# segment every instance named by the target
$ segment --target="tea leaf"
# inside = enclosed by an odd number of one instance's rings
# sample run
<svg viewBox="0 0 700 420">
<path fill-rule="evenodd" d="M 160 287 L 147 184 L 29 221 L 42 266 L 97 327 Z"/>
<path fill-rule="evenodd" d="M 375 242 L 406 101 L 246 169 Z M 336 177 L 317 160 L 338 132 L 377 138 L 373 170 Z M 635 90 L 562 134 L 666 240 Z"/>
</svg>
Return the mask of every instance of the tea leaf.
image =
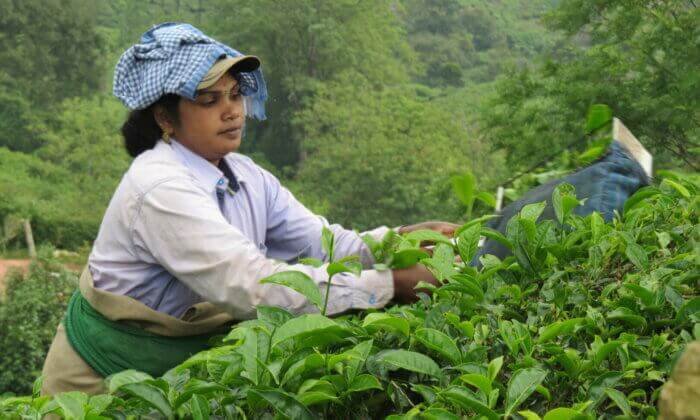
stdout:
<svg viewBox="0 0 700 420">
<path fill-rule="evenodd" d="M 477 199 L 481 201 L 485 204 L 490 207 L 495 207 L 496 205 L 496 199 L 494 195 L 488 192 L 484 191 L 481 191 L 476 194 L 475 199 Z"/>
<path fill-rule="evenodd" d="M 632 417 L 632 413 L 630 405 L 625 395 L 621 392 L 613 388 L 606 388 L 605 392 L 615 403 L 621 410 L 625 416 Z"/>
<path fill-rule="evenodd" d="M 54 398 L 63 411 L 63 415 L 68 419 L 73 419 L 80 420 L 85 418 L 85 407 L 88 401 L 88 397 L 84 392 L 72 391 L 57 394 Z"/>
<path fill-rule="evenodd" d="M 279 307 L 260 305 L 256 306 L 257 314 L 257 319 L 270 323 L 277 327 L 283 324 L 290 319 L 293 318 L 293 315 L 287 311 Z"/>
<path fill-rule="evenodd" d="M 323 391 L 309 391 L 301 394 L 297 396 L 298 400 L 305 406 L 307 407 L 321 403 L 332 401 L 336 402 L 340 399 L 336 396 Z"/>
<path fill-rule="evenodd" d="M 421 229 L 422 230 L 417 230 L 407 233 L 404 237 L 408 240 L 415 242 L 419 244 L 424 242 L 437 243 L 443 243 L 451 246 L 452 243 L 450 239 L 444 235 L 438 232 L 433 230 Z"/>
<path fill-rule="evenodd" d="M 110 376 L 106 379 L 108 384 L 109 392 L 113 393 L 120 389 L 122 386 L 133 383 L 137 383 L 153 379 L 153 377 L 143 372 L 138 371 L 131 369 L 129 369 Z"/>
<path fill-rule="evenodd" d="M 466 263 L 471 262 L 478 250 L 478 245 L 480 237 L 481 227 L 478 223 L 463 231 L 459 236 L 457 240 L 457 245 L 461 259 Z"/>
<path fill-rule="evenodd" d="M 420 413 L 420 420 L 458 420 L 461 418 L 456 415 L 446 410 L 439 408 L 432 408 L 432 407 Z"/>
<path fill-rule="evenodd" d="M 620 320 L 631 326 L 644 328 L 647 324 L 645 318 L 637 314 L 633 311 L 628 308 L 624 307 L 620 307 L 610 312 L 606 316 L 606 318 L 616 320 Z"/>
<path fill-rule="evenodd" d="M 251 388 L 248 393 L 265 400 L 280 414 L 285 417 L 294 419 L 313 420 L 314 418 L 313 414 L 302 403 L 289 393 L 277 389 L 267 388 Z"/>
<path fill-rule="evenodd" d="M 361 374 L 354 378 L 354 379 L 348 388 L 346 392 L 349 393 L 360 392 L 365 391 L 371 389 L 377 389 L 382 390 L 383 388 L 381 384 L 377 378 L 372 375 L 366 374 Z"/>
<path fill-rule="evenodd" d="M 334 261 L 334 234 L 329 228 L 324 226 L 322 230 L 322 235 L 321 239 L 323 251 L 328 255 L 328 261 Z"/>
<path fill-rule="evenodd" d="M 307 275 L 299 271 L 287 271 L 283 272 L 279 272 L 260 280 L 260 284 L 278 284 L 289 288 L 303 295 L 320 310 L 322 305 L 322 298 L 318 287 L 314 281 Z"/>
<path fill-rule="evenodd" d="M 487 397 L 491 392 L 492 388 L 490 379 L 480 374 L 471 373 L 460 376 L 460 380 L 464 381 L 464 382 L 474 386 L 483 392 Z"/>
<path fill-rule="evenodd" d="M 392 268 L 399 269 L 407 268 L 413 266 L 421 260 L 429 257 L 429 254 L 419 249 L 407 249 L 401 250 L 393 254 L 391 266 Z"/>
<path fill-rule="evenodd" d="M 554 188 L 552 195 L 552 202 L 556 217 L 560 225 L 563 225 L 565 221 L 569 216 L 574 208 L 580 204 L 579 200 L 575 197 L 575 189 L 571 184 L 563 183 Z"/>
<path fill-rule="evenodd" d="M 476 177 L 470 172 L 466 172 L 465 174 L 451 177 L 453 191 L 462 204 L 469 208 L 472 206 L 475 198 L 476 188 Z"/>
<path fill-rule="evenodd" d="M 526 420 L 541 420 L 541 417 L 535 413 L 531 411 L 527 410 L 523 411 L 519 411 L 518 414 L 519 414 Z"/>
<path fill-rule="evenodd" d="M 599 376 L 592 381 L 588 391 L 588 399 L 592 401 L 594 406 L 597 406 L 601 401 L 605 393 L 605 389 L 613 387 L 618 382 L 622 379 L 624 373 L 615 371 L 610 371 Z"/>
<path fill-rule="evenodd" d="M 642 270 L 647 268 L 649 264 L 647 255 L 643 248 L 637 244 L 633 242 L 628 242 L 625 249 L 625 254 L 633 264 L 637 267 Z"/>
<path fill-rule="evenodd" d="M 377 354 L 376 359 L 379 363 L 386 365 L 392 369 L 403 369 L 432 376 L 438 378 L 442 377 L 442 373 L 438 365 L 429 357 L 420 353 L 400 349 L 398 350 L 385 350 Z"/>
<path fill-rule="evenodd" d="M 529 204 L 526 205 L 520 210 L 519 215 L 520 218 L 533 222 L 536 222 L 544 210 L 546 206 L 546 202 L 542 201 L 544 202 Z"/>
<path fill-rule="evenodd" d="M 667 185 L 674 189 L 676 191 L 682 196 L 685 198 L 690 198 L 691 196 L 690 191 L 684 186 L 683 185 L 668 178 L 664 178 L 661 184 L 662 186 Z"/>
<path fill-rule="evenodd" d="M 700 297 L 696 297 L 686 302 L 679 308 L 675 319 L 677 323 L 681 323 L 694 316 L 700 311 Z"/>
<path fill-rule="evenodd" d="M 644 202 L 650 198 L 655 196 L 661 194 L 661 192 L 658 188 L 651 186 L 640 188 L 640 189 L 627 199 L 623 207 L 623 213 L 625 216 L 639 204 Z"/>
<path fill-rule="evenodd" d="M 327 273 L 329 278 L 335 274 L 347 272 L 359 276 L 362 269 L 362 264 L 355 262 L 348 262 L 344 263 L 338 262 L 331 262 L 327 267 Z M 318 291 L 318 288 L 315 289 Z"/>
<path fill-rule="evenodd" d="M 271 347 L 276 347 L 283 342 L 290 339 L 312 339 L 304 346 L 310 346 L 316 343 L 324 343 L 338 341 L 345 335 L 346 330 L 333 320 L 319 314 L 305 314 L 295 318 L 291 319 L 276 330 L 272 337 Z"/>
<path fill-rule="evenodd" d="M 368 314 L 363 322 L 362 326 L 369 331 L 375 331 L 379 329 L 385 329 L 391 331 L 397 332 L 408 338 L 409 334 L 410 328 L 408 321 L 405 319 L 390 315 L 385 313 L 378 312 L 374 313 Z"/>
<path fill-rule="evenodd" d="M 210 413 L 210 408 L 209 403 L 207 399 L 201 395 L 194 395 L 190 401 L 192 416 L 193 420 L 208 420 Z"/>
<path fill-rule="evenodd" d="M 430 328 L 422 328 L 415 331 L 414 337 L 424 345 L 430 349 L 438 353 L 455 364 L 461 360 L 461 354 L 455 342 L 448 336 L 440 331 Z"/>
<path fill-rule="evenodd" d="M 569 335 L 573 330 L 576 326 L 582 324 L 585 320 L 585 318 L 574 318 L 569 320 L 561 321 L 557 321 L 541 329 L 537 342 L 538 344 L 542 344 L 555 338 L 562 335 Z"/>
<path fill-rule="evenodd" d="M 488 377 L 491 382 L 493 382 L 496 378 L 502 367 L 503 363 L 503 356 L 500 356 L 490 361 L 488 365 Z"/>
<path fill-rule="evenodd" d="M 517 371 L 513 376 L 509 382 L 506 397 L 506 407 L 504 416 L 507 417 L 534 392 L 538 385 L 540 385 L 547 375 L 547 372 L 539 368 L 528 368 Z"/>
<path fill-rule="evenodd" d="M 455 387 L 442 391 L 439 395 L 458 407 L 475 412 L 491 420 L 495 420 L 500 419 L 500 416 L 494 411 L 479 400 L 467 390 L 461 387 Z"/>
<path fill-rule="evenodd" d="M 131 383 L 121 387 L 120 390 L 125 392 L 137 398 L 142 400 L 155 408 L 165 416 L 169 418 L 173 417 L 172 409 L 166 397 L 163 393 L 162 390 L 148 383 Z"/>
<path fill-rule="evenodd" d="M 585 132 L 590 134 L 599 129 L 609 124 L 612 120 L 612 111 L 609 106 L 602 104 L 594 104 L 589 107 L 586 122 L 585 128 Z"/>
<path fill-rule="evenodd" d="M 587 417 L 581 413 L 571 408 L 560 407 L 551 410 L 546 413 L 543 420 L 572 420 L 587 419 Z"/>
</svg>

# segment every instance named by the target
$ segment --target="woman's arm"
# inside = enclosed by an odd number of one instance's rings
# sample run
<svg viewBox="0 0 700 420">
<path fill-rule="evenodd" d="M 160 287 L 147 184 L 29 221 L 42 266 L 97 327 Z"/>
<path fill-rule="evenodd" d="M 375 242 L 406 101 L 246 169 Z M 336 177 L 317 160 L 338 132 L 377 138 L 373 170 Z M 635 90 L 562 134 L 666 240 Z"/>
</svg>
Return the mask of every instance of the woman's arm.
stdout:
<svg viewBox="0 0 700 420">
<path fill-rule="evenodd" d="M 256 245 L 225 220 L 215 202 L 203 191 L 195 186 L 188 179 L 172 178 L 144 193 L 141 200 L 131 227 L 135 249 L 148 252 L 169 272 L 206 300 L 221 306 L 237 318 L 248 319 L 255 316 L 255 307 L 260 304 L 279 306 L 296 313 L 316 311 L 302 295 L 285 287 L 269 284 L 260 285 L 259 280 L 281 271 L 294 270 L 306 273 L 318 285 L 321 292 L 325 293 L 327 277 L 324 266 L 317 268 L 299 264 L 291 265 L 267 258 Z M 329 314 L 339 313 L 351 309 L 380 308 L 394 297 L 394 280 L 390 271 L 365 270 L 359 277 L 349 274 L 340 274 L 334 277 L 328 309 Z"/>
<path fill-rule="evenodd" d="M 330 224 L 324 217 L 314 214 L 295 198 L 291 192 L 281 184 L 277 178 L 266 170 L 259 168 L 263 177 L 265 188 L 267 215 L 267 233 L 266 244 L 269 256 L 287 261 L 293 261 L 299 258 L 315 258 L 328 262 L 328 256 L 323 250 L 321 244 L 321 237 L 323 226 L 328 228 L 334 233 L 334 246 L 336 259 L 351 255 L 357 255 L 365 268 L 370 268 L 374 262 L 371 252 L 361 239 L 361 235 L 354 231 L 346 229 L 337 224 Z M 378 238 L 390 229 L 386 227 L 380 227 L 369 233 Z"/>
</svg>

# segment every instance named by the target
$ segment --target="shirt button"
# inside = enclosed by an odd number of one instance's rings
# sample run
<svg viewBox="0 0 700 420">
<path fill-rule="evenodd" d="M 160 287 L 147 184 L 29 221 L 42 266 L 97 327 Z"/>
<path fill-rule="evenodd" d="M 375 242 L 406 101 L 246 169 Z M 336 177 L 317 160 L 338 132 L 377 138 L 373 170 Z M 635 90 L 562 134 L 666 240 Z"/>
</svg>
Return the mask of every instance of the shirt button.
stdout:
<svg viewBox="0 0 700 420">
<path fill-rule="evenodd" d="M 219 182 L 218 180 L 217 185 L 221 185 L 220 186 L 224 184 L 224 180 L 223 179 L 219 179 Z"/>
</svg>

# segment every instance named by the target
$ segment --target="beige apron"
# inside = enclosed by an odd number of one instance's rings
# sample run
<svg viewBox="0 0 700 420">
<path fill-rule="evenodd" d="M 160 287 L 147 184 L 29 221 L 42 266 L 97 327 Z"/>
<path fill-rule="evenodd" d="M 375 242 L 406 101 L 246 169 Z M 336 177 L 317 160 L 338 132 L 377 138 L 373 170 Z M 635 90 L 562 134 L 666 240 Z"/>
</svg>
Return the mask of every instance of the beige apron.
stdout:
<svg viewBox="0 0 700 420">
<path fill-rule="evenodd" d="M 211 333 L 223 328 L 234 321 L 232 316 L 207 301 L 190 306 L 180 319 L 154 310 L 133 298 L 96 289 L 91 273 L 86 266 L 80 278 L 80 291 L 91 306 L 109 320 L 123 322 L 136 326 L 154 334 L 172 337 L 178 337 Z M 42 372 L 43 378 L 42 395 L 52 395 L 68 391 L 80 391 L 90 394 L 104 393 L 106 389 L 103 378 L 96 372 L 77 354 L 68 341 L 63 324 L 61 323 L 47 355 Z"/>
<path fill-rule="evenodd" d="M 663 386 L 658 403 L 660 420 L 688 420 L 700 418 L 700 340 L 689 343 L 674 367 L 671 377 Z"/>
</svg>

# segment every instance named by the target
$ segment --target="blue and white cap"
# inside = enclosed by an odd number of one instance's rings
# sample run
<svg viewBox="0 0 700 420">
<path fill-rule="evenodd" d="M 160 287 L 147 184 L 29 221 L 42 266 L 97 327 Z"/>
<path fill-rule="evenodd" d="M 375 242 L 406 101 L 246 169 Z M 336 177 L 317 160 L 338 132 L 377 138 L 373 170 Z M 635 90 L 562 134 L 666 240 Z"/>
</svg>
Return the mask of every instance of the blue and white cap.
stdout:
<svg viewBox="0 0 700 420">
<path fill-rule="evenodd" d="M 234 66 L 239 75 L 240 91 L 246 103 L 247 114 L 261 120 L 265 118 L 264 104 L 267 98 L 267 89 L 260 66 L 260 61 L 257 57 L 244 55 L 238 51 L 207 36 L 191 25 L 182 23 L 164 23 L 154 27 L 142 35 L 139 43 L 134 45 L 122 54 L 115 69 L 113 92 L 130 110 L 145 109 L 166 94 L 176 94 L 194 100 L 197 90 L 214 84 L 220 76 Z"/>
</svg>

